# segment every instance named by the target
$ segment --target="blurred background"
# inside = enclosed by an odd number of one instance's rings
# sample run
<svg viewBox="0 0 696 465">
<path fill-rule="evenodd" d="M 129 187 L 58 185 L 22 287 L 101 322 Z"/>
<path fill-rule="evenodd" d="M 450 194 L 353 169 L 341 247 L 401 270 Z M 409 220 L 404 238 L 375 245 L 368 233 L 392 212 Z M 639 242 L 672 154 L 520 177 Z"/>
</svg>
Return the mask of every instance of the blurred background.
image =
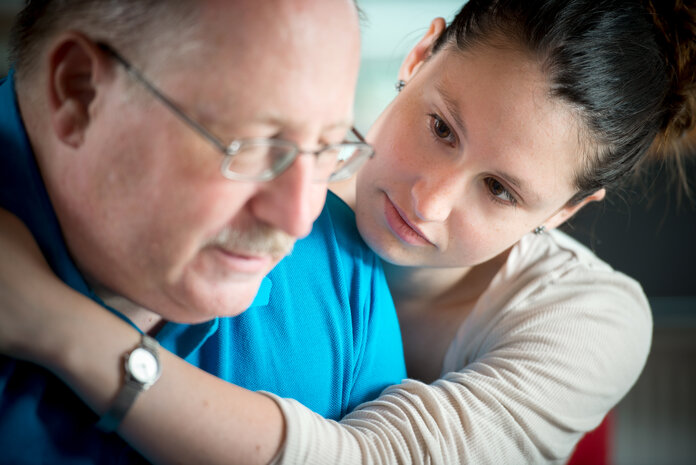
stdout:
<svg viewBox="0 0 696 465">
<path fill-rule="evenodd" d="M 696 201 L 683 197 L 680 206 L 676 205 L 677 185 L 669 170 L 657 164 L 649 167 L 641 180 L 619 192 L 612 192 L 604 202 L 586 207 L 564 229 L 585 244 L 613 266 L 639 280 L 651 301 L 655 325 L 652 351 L 643 374 L 629 394 L 610 415 L 602 428 L 588 438 L 583 447 L 573 459 L 573 465 L 589 464 L 638 465 L 696 465 L 696 271 Z M 364 133 L 384 107 L 396 94 L 394 87 L 401 62 L 409 50 L 427 30 L 430 20 L 439 15 L 450 20 L 461 6 L 461 2 L 446 0 L 415 1 L 397 0 L 361 0 L 360 6 L 364 14 L 362 25 L 363 42 L 362 63 L 355 106 L 356 126 Z M 6 50 L 7 38 L 13 17 L 23 4 L 22 0 L 0 0 L 0 77 L 7 72 Z M 696 164 L 692 155 L 686 169 L 692 186 L 696 188 Z"/>
<path fill-rule="evenodd" d="M 363 0 L 358 2 L 364 14 L 361 22 L 362 34 L 362 59 L 355 105 L 355 123 L 357 128 L 364 132 L 396 94 L 395 84 L 401 63 L 409 51 L 427 31 L 431 20 L 440 15 L 449 21 L 461 7 L 462 2 L 449 0 L 423 1 L 381 0 Z"/>
</svg>

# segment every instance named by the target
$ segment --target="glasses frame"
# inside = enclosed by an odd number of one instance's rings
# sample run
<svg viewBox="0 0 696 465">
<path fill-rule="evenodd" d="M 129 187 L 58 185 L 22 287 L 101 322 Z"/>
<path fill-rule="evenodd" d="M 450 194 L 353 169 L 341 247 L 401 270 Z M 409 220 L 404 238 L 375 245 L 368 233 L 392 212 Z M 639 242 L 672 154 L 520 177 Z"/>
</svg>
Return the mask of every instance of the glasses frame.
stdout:
<svg viewBox="0 0 696 465">
<path fill-rule="evenodd" d="M 347 170 L 344 176 L 335 176 L 343 170 L 333 171 L 328 179 L 321 179 L 322 182 L 338 181 L 350 178 L 360 168 L 363 163 L 374 156 L 375 150 L 354 126 L 350 130 L 360 142 L 353 142 L 345 141 L 341 143 L 327 145 L 317 150 L 303 150 L 294 142 L 276 138 L 237 138 L 226 144 L 211 131 L 197 121 L 157 87 L 124 57 L 105 41 L 94 42 L 98 48 L 118 62 L 128 74 L 142 85 L 158 100 L 190 128 L 216 148 L 225 157 L 221 166 L 221 171 L 224 177 L 232 180 L 265 182 L 273 179 L 283 173 L 295 160 L 300 154 L 310 154 L 317 157 L 323 152 L 343 147 L 350 147 L 364 151 L 364 155 L 359 156 L 351 165 L 352 170 Z M 228 166 L 232 163 L 236 154 L 250 144 L 255 145 L 282 146 L 288 149 L 288 154 L 281 163 L 258 175 L 246 175 L 229 170 Z"/>
</svg>

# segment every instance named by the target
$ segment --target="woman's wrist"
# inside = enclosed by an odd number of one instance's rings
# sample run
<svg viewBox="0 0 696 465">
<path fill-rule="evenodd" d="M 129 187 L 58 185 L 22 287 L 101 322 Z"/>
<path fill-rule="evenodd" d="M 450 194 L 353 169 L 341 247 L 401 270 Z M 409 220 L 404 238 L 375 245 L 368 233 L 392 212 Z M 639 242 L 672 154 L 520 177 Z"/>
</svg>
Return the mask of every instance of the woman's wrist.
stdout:
<svg viewBox="0 0 696 465">
<path fill-rule="evenodd" d="M 58 323 L 58 327 L 35 352 L 39 363 L 43 364 L 79 392 L 96 413 L 102 414 L 112 402 L 123 382 L 124 372 L 124 354 L 133 349 L 140 341 L 140 334 L 133 328 L 106 310 L 76 292 L 73 298 L 61 301 L 61 305 L 69 307 L 70 316 Z"/>
</svg>

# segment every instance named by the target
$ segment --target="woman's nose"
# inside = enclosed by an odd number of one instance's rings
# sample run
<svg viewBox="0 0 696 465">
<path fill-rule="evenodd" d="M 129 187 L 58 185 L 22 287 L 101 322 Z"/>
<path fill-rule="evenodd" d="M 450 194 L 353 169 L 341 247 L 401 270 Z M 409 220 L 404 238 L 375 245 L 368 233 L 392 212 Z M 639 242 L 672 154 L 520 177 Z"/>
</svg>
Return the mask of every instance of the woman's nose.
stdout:
<svg viewBox="0 0 696 465">
<path fill-rule="evenodd" d="M 448 219 L 456 203 L 457 198 L 461 195 L 460 190 L 452 179 L 454 175 L 437 177 L 433 176 L 424 177 L 420 177 L 414 181 L 411 187 L 411 195 L 416 215 L 421 220 L 427 222 L 443 222 Z"/>
</svg>

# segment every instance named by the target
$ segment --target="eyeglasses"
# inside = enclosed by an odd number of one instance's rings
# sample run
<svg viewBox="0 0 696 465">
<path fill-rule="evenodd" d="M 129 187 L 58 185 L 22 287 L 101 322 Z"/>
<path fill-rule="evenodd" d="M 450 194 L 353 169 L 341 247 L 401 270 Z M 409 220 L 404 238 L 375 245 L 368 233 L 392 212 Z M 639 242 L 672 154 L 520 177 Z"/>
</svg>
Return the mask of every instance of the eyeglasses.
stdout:
<svg viewBox="0 0 696 465">
<path fill-rule="evenodd" d="M 239 138 L 227 144 L 190 116 L 180 107 L 164 94 L 128 61 L 111 46 L 103 42 L 97 42 L 98 47 L 121 64 L 130 76 L 140 83 L 155 97 L 187 125 L 214 146 L 224 157 L 221 166 L 221 174 L 228 179 L 242 181 L 269 181 L 283 173 L 301 153 L 315 155 L 315 181 L 330 182 L 348 179 L 360 168 L 365 161 L 374 155 L 374 150 L 365 140 L 363 136 L 353 127 L 350 132 L 359 140 L 355 142 L 349 141 L 328 145 L 316 151 L 302 150 L 293 142 L 275 138 Z"/>
</svg>

